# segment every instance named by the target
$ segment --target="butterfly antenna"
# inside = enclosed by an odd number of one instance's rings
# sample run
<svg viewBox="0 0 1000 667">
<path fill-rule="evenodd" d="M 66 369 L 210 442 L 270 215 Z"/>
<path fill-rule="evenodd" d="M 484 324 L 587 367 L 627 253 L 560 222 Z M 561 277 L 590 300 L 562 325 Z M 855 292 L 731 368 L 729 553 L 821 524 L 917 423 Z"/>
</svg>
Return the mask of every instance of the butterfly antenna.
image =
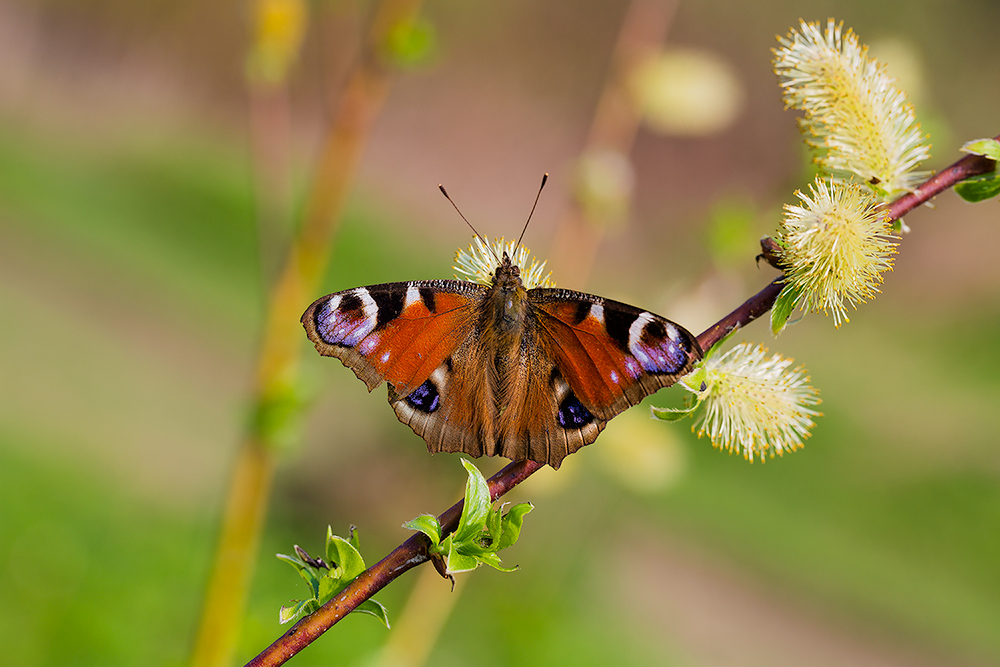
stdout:
<svg viewBox="0 0 1000 667">
<path fill-rule="evenodd" d="M 452 199 L 448 194 L 443 184 L 439 184 L 439 188 L 442 193 L 455 209 L 463 220 L 480 240 L 483 242 L 493 255 L 499 265 L 501 261 L 500 259 L 493 250 L 487 239 L 484 238 L 467 219 Z"/>
<path fill-rule="evenodd" d="M 546 184 L 549 174 L 544 172 L 540 186 L 527 220 L 515 246 L 515 249 L 520 247 L 521 241 L 537 205 L 540 195 Z"/>
</svg>

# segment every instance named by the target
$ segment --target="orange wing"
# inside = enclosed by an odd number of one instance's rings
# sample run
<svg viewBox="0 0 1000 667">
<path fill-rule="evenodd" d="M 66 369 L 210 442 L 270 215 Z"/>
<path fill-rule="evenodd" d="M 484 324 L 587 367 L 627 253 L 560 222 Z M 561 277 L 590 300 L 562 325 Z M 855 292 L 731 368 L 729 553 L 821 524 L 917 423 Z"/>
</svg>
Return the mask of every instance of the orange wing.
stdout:
<svg viewBox="0 0 1000 667">
<path fill-rule="evenodd" d="M 583 293 L 566 290 L 540 288 L 529 291 L 529 298 L 533 306 L 539 338 L 552 357 L 556 367 L 580 402 L 599 419 L 606 421 L 660 389 L 671 385 L 691 370 L 702 354 L 695 337 L 680 326 L 662 317 L 626 304 Z"/>
<path fill-rule="evenodd" d="M 485 292 L 484 286 L 462 281 L 441 280 L 392 283 L 357 288 L 324 296 L 312 304 L 302 316 L 302 324 L 320 354 L 339 358 L 372 390 L 384 380 L 389 382 L 397 394 L 407 396 L 425 382 L 432 372 L 450 356 L 473 331 L 475 307 Z"/>
</svg>

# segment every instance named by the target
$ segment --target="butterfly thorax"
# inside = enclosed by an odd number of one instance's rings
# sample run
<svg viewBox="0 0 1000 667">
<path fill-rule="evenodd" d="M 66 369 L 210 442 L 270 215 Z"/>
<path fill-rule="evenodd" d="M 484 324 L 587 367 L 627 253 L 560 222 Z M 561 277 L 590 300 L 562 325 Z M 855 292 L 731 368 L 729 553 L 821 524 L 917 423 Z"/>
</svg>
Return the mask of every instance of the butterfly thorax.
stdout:
<svg viewBox="0 0 1000 667">
<path fill-rule="evenodd" d="M 527 292 L 522 283 L 518 266 L 512 263 L 508 255 L 504 253 L 502 262 L 496 269 L 492 283 L 484 298 L 488 306 L 480 323 L 482 329 L 486 332 L 491 332 L 500 338 L 500 344 L 516 345 L 523 332 L 528 304 Z"/>
</svg>

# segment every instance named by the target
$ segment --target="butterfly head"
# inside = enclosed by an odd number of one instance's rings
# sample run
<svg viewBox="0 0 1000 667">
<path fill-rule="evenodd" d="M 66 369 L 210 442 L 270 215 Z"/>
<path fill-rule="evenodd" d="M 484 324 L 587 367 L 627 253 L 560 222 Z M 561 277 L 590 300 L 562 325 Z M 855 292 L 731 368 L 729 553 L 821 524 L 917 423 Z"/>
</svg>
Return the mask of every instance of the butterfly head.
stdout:
<svg viewBox="0 0 1000 667">
<path fill-rule="evenodd" d="M 492 282 L 493 285 L 503 291 L 515 291 L 519 288 L 523 288 L 523 284 L 520 275 L 520 267 L 511 260 L 507 252 L 504 252 L 500 263 L 495 270 Z"/>
</svg>

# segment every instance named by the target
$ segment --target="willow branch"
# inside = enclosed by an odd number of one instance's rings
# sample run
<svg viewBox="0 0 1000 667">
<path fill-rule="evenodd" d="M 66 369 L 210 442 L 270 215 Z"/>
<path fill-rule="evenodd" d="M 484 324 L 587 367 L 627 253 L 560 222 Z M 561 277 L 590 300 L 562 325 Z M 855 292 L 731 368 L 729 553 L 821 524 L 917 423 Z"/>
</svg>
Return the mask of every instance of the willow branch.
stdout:
<svg viewBox="0 0 1000 667">
<path fill-rule="evenodd" d="M 282 664 L 403 573 L 429 560 L 428 549 L 431 543 L 423 533 L 416 533 L 379 562 L 360 575 L 339 594 L 312 614 L 302 619 L 249 663 L 247 667 L 271 667 Z M 961 159 L 924 183 L 914 191 L 894 201 L 889 208 L 891 220 L 895 220 L 963 179 L 994 170 L 995 162 L 971 155 Z M 748 324 L 769 311 L 781 290 L 781 276 L 697 337 L 703 350 L 707 350 L 729 333 Z M 545 465 L 531 461 L 517 461 L 508 465 L 488 480 L 491 500 L 497 500 Z M 443 536 L 456 529 L 465 501 L 460 501 L 438 517 Z"/>
</svg>

